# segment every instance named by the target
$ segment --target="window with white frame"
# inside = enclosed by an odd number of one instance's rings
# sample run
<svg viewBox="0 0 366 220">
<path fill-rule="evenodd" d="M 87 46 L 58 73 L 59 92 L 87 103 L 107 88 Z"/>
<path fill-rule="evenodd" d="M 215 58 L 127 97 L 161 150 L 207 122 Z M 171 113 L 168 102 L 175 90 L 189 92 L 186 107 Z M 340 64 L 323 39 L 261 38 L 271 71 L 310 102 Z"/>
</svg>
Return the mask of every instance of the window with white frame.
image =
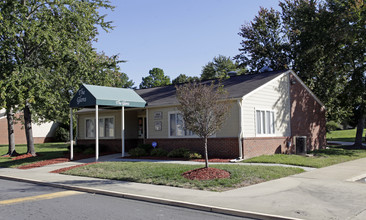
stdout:
<svg viewBox="0 0 366 220">
<path fill-rule="evenodd" d="M 112 117 L 101 117 L 103 118 L 99 118 L 99 137 L 102 138 L 109 138 L 114 137 L 114 118 Z M 86 119 L 86 138 L 95 138 L 95 119 Z"/>
<path fill-rule="evenodd" d="M 177 137 L 192 136 L 194 135 L 192 131 L 189 130 L 184 128 L 184 122 L 182 114 L 178 113 L 179 112 L 175 112 L 173 113 L 169 113 L 169 123 L 170 127 L 169 134 L 170 137 Z"/>
<path fill-rule="evenodd" d="M 273 111 L 257 110 L 256 111 L 256 133 L 260 135 L 268 135 L 275 134 L 274 112 Z"/>
</svg>

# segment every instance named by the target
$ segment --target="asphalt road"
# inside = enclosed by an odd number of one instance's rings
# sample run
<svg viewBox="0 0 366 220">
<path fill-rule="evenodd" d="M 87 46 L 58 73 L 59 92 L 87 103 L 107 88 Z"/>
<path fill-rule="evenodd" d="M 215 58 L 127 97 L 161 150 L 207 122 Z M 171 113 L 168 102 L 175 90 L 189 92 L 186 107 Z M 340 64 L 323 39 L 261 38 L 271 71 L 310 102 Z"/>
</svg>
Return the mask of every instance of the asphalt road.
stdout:
<svg viewBox="0 0 366 220">
<path fill-rule="evenodd" d="M 145 219 L 178 220 L 182 219 L 203 220 L 217 220 L 226 219 L 230 220 L 249 219 L 195 210 L 165 205 L 164 205 L 114 197 L 67 190 L 27 183 L 4 180 L 0 179 L 0 219 L 22 220 L 59 219 L 65 220 L 82 219 L 86 219 L 90 220 L 97 219 Z"/>
</svg>

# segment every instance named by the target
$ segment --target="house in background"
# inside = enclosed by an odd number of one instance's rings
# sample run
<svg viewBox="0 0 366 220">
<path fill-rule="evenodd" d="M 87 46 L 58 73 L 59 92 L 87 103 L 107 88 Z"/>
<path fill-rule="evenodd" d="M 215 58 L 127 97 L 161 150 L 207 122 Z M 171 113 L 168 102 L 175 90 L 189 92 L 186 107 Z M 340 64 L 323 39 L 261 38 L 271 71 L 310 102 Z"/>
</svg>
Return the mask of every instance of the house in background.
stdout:
<svg viewBox="0 0 366 220">
<path fill-rule="evenodd" d="M 220 82 L 228 92 L 231 105 L 230 114 L 221 130 L 208 139 L 208 147 L 209 157 L 232 158 L 248 158 L 265 154 L 294 152 L 295 137 L 306 137 L 306 150 L 318 149 L 326 145 L 325 114 L 325 109 L 324 105 L 299 78 L 291 69 L 283 71 L 273 71 L 255 74 L 234 76 Z M 95 134 L 97 129 L 99 134 L 98 138 L 101 146 L 114 151 L 121 151 L 122 142 L 124 142 L 123 148 L 125 152 L 135 147 L 140 143 L 149 143 L 156 142 L 158 147 L 168 150 L 184 147 L 196 152 L 203 153 L 203 143 L 201 139 L 191 132 L 184 129 L 184 122 L 177 108 L 179 104 L 176 98 L 176 89 L 174 85 L 161 87 L 142 89 L 133 91 L 147 104 L 142 107 L 134 107 L 121 97 L 114 99 L 107 94 L 117 93 L 121 94 L 128 90 L 115 88 L 87 85 L 83 85 L 81 89 L 85 95 L 76 94 L 70 104 L 71 107 L 88 107 L 77 112 L 77 144 L 90 145 L 95 143 Z M 95 103 L 99 102 L 100 110 L 98 110 L 98 129 L 96 125 L 94 104 L 82 105 L 83 101 L 87 102 L 92 99 L 96 100 Z M 108 100 L 119 104 L 103 105 Z M 209 86 L 212 80 L 200 82 Z M 120 105 L 122 101 L 126 103 L 122 111 Z M 105 94 L 103 97 L 99 95 L 98 91 Z"/>
<path fill-rule="evenodd" d="M 47 122 L 40 124 L 32 123 L 32 127 L 33 133 L 34 143 L 44 143 L 53 141 L 54 134 L 57 127 L 57 124 L 53 122 Z M 4 109 L 0 109 L 0 144 L 3 145 L 8 145 L 8 127 L 6 114 L 6 110 Z M 15 144 L 26 144 L 26 137 L 25 133 L 24 126 L 20 121 L 15 121 L 14 128 Z M 22 118 L 22 114 L 18 113 L 14 116 L 18 118 Z"/>
</svg>

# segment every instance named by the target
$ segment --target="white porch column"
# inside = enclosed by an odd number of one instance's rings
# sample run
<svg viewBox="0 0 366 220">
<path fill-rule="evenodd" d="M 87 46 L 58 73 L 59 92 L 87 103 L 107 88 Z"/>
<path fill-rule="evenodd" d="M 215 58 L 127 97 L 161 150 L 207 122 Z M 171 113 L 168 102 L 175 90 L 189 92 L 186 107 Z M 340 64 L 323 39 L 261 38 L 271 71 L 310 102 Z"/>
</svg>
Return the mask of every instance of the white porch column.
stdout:
<svg viewBox="0 0 366 220">
<path fill-rule="evenodd" d="M 96 105 L 95 108 L 95 149 L 96 161 L 98 161 L 99 157 L 99 122 L 98 109 L 98 105 Z"/>
<path fill-rule="evenodd" d="M 126 156 L 125 155 L 125 139 L 124 135 L 125 131 L 124 116 L 124 106 L 122 106 L 121 113 L 121 133 L 122 149 L 122 157 Z"/>
<path fill-rule="evenodd" d="M 72 108 L 70 108 L 70 159 L 72 162 L 73 158 L 73 117 Z"/>
</svg>

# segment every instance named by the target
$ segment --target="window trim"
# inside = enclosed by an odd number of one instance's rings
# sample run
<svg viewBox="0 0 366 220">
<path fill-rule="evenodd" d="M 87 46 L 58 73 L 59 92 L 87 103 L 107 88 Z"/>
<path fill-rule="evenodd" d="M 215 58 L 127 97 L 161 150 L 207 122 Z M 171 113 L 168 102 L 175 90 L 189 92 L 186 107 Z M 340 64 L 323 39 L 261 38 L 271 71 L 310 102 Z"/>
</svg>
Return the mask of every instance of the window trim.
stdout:
<svg viewBox="0 0 366 220">
<path fill-rule="evenodd" d="M 198 136 L 192 132 L 194 134 L 190 136 L 172 136 L 170 133 L 171 126 L 170 117 L 171 114 L 181 114 L 181 112 L 179 111 L 169 111 L 167 115 L 168 119 L 167 122 L 168 120 L 168 138 L 198 138 Z"/>
<path fill-rule="evenodd" d="M 113 136 L 109 137 L 100 137 L 99 135 L 99 139 L 114 139 L 116 136 L 116 123 L 115 116 L 103 116 L 99 117 L 99 119 L 112 118 L 113 118 Z M 94 126 L 96 125 L 95 120 L 97 118 L 93 117 L 87 117 L 84 119 L 85 125 L 85 139 L 93 139 L 97 138 L 95 136 L 95 129 L 94 132 L 94 137 L 87 137 L 87 122 L 85 121 L 89 120 L 93 120 L 94 122 Z M 100 129 L 97 130 L 100 132 Z M 98 125 L 100 125 L 99 122 Z"/>
<path fill-rule="evenodd" d="M 260 108 L 254 110 L 255 120 L 255 132 L 256 136 L 261 137 L 271 137 L 276 136 L 276 116 L 275 118 L 276 113 L 277 112 L 271 109 L 264 109 Z M 263 131 L 267 132 L 268 123 L 267 116 L 267 112 L 273 113 L 273 117 L 270 116 L 269 120 L 272 121 L 272 128 L 271 126 L 272 133 L 263 133 Z M 261 118 L 261 133 L 258 133 L 258 120 L 257 113 L 260 112 Z M 264 119 L 265 117 L 264 123 L 264 127 L 262 126 L 263 124 L 263 113 L 261 112 L 264 112 Z M 271 113 L 270 115 L 272 115 Z"/>
</svg>

